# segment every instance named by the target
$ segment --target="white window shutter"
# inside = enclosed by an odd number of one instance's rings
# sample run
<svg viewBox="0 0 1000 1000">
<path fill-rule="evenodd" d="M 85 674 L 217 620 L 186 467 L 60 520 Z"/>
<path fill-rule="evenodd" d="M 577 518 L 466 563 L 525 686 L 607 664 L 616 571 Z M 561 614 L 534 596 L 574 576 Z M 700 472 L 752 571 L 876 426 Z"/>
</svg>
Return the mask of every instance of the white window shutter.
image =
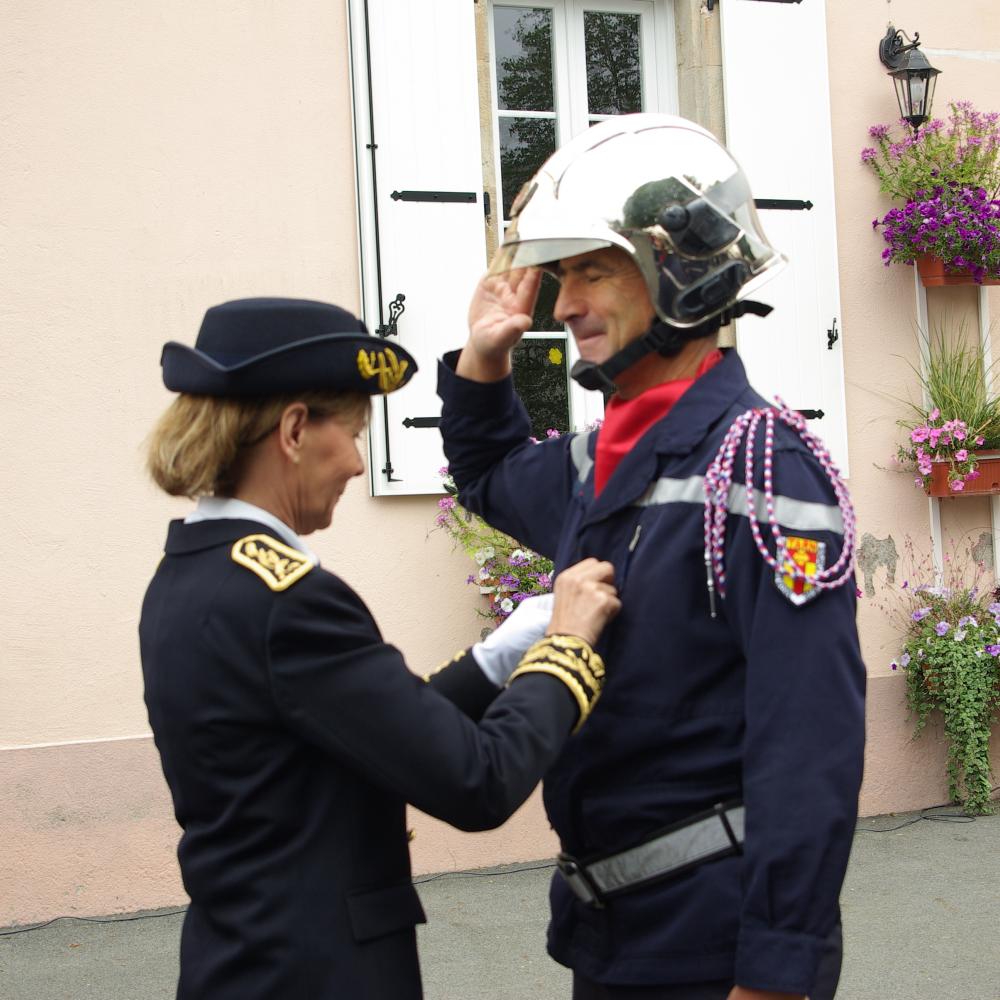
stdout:
<svg viewBox="0 0 1000 1000">
<path fill-rule="evenodd" d="M 443 492 L 438 470 L 444 463 L 439 429 L 440 402 L 435 391 L 437 358 L 447 349 L 461 347 L 466 340 L 468 300 L 486 265 L 483 193 L 474 14 L 472 0 L 436 0 L 432 4 L 401 0 L 350 0 L 364 319 L 373 333 L 389 319 L 388 305 L 399 293 L 404 296 L 396 340 L 416 358 L 420 370 L 407 386 L 374 405 L 371 433 L 371 477 L 373 494 L 394 495 Z"/>
<path fill-rule="evenodd" d="M 822 438 L 843 474 L 848 474 L 847 436 L 840 309 L 825 12 L 825 0 L 791 3 L 760 0 L 721 0 L 727 143 L 748 176 L 755 198 L 785 203 L 785 207 L 759 210 L 766 237 L 789 258 L 790 265 L 754 297 L 775 307 L 768 318 L 745 317 L 737 322 L 737 344 L 753 386 L 769 399 L 778 394 L 793 409 L 822 411 L 822 418 L 810 420 L 809 428 Z M 798 202 L 809 202 L 812 208 L 796 209 Z"/>
</svg>

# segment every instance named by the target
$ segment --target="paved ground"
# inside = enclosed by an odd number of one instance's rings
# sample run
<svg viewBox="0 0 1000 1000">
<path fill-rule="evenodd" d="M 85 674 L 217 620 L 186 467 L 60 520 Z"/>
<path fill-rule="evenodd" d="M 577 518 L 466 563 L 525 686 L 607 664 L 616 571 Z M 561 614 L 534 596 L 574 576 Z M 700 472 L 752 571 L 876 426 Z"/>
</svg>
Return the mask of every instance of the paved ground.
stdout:
<svg viewBox="0 0 1000 1000">
<path fill-rule="evenodd" d="M 1000 816 L 965 822 L 944 819 L 951 810 L 927 812 L 938 821 L 896 815 L 861 822 L 843 895 L 846 960 L 838 1000 L 1000 1000 Z M 543 949 L 547 884 L 552 867 L 542 863 L 469 873 L 448 874 L 417 881 L 430 923 L 419 932 L 427 1000 L 568 1000 L 569 974 L 549 960 Z M 161 912 L 101 923 L 67 919 L 36 930 L 0 936 L 0 1000 L 171 1000 L 174 994 L 180 914 Z"/>
</svg>

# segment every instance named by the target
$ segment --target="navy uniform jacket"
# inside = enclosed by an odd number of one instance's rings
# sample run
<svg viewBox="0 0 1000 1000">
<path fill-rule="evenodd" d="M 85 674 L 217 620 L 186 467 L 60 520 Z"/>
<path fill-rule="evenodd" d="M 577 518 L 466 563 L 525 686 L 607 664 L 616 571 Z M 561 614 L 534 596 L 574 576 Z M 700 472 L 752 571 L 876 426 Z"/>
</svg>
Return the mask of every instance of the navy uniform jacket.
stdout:
<svg viewBox="0 0 1000 1000">
<path fill-rule="evenodd" d="M 554 958 L 596 981 L 624 984 L 712 981 L 730 978 L 747 987 L 808 994 L 825 940 L 838 923 L 838 898 L 852 841 L 863 760 L 865 672 L 856 638 L 854 581 L 796 607 L 778 590 L 773 572 L 755 549 L 746 515 L 729 514 L 726 546 L 727 596 L 711 619 L 704 562 L 702 478 L 733 420 L 749 408 L 767 404 L 750 388 L 736 351 L 728 351 L 633 448 L 596 499 L 592 490 L 596 432 L 531 444 L 529 422 L 509 380 L 482 385 L 454 375 L 457 353 L 447 356 L 439 374 L 445 449 L 462 504 L 556 562 L 557 570 L 588 555 L 613 562 L 623 609 L 603 634 L 598 649 L 608 666 L 608 683 L 586 727 L 571 739 L 543 782 L 547 812 L 565 850 L 582 859 L 627 848 L 663 827 L 728 799 L 743 798 L 746 808 L 746 856 L 725 858 L 614 899 L 601 911 L 580 903 L 557 874 L 552 882 L 549 950 Z M 842 549 L 842 519 L 824 472 L 794 431 L 779 423 L 775 432 L 774 487 L 783 534 L 822 540 L 830 566 Z M 734 483 L 743 480 L 742 447 L 735 463 Z M 761 528 L 774 554 L 769 527 Z"/>
<path fill-rule="evenodd" d="M 326 570 L 298 565 L 259 523 L 232 519 L 170 524 L 164 557 L 146 593 L 140 625 L 142 663 L 150 721 L 182 833 L 178 854 L 185 888 L 191 899 L 182 931 L 179 997 L 185 1000 L 333 1000 L 415 1000 L 421 996 L 414 927 L 425 918 L 412 883 L 405 820 L 405 802 L 467 831 L 498 826 L 524 801 L 578 719 L 576 703 L 560 681 L 538 673 L 519 678 L 501 697 L 468 655 L 424 682 L 408 670 L 399 651 L 384 642 L 366 606 L 346 584 Z"/>
</svg>

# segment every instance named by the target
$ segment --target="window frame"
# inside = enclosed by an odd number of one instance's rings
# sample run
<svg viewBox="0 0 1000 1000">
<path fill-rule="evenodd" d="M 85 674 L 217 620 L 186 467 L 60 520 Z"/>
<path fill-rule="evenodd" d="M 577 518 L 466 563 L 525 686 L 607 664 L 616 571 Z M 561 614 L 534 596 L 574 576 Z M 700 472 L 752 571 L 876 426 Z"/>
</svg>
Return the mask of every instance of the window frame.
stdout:
<svg viewBox="0 0 1000 1000">
<path fill-rule="evenodd" d="M 644 111 L 678 114 L 678 92 L 675 23 L 672 0 L 491 0 L 488 6 L 489 72 L 491 131 L 493 173 L 498 211 L 498 237 L 502 240 L 508 221 L 503 214 L 503 205 L 500 145 L 500 119 L 506 117 L 555 118 L 555 143 L 557 149 L 587 129 L 591 120 L 606 120 L 614 115 L 590 115 L 587 94 L 584 13 L 590 11 L 641 15 L 640 48 L 642 63 L 642 97 Z M 553 93 L 554 112 L 519 112 L 500 109 L 497 90 L 495 21 L 494 10 L 497 6 L 545 9 L 552 11 Z M 564 338 L 569 395 L 569 419 L 571 429 L 580 429 L 603 417 L 604 403 L 601 393 L 583 390 L 568 374 L 579 355 L 574 338 L 564 326 L 561 330 L 526 332 L 524 339 Z"/>
</svg>

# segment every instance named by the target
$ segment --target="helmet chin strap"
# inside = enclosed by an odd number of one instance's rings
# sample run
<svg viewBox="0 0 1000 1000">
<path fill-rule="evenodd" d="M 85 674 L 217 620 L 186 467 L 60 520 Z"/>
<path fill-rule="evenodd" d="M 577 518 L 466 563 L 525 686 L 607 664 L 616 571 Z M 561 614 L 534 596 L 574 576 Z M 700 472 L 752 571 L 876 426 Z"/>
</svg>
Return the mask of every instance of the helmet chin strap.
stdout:
<svg viewBox="0 0 1000 1000">
<path fill-rule="evenodd" d="M 670 326 L 658 318 L 654 320 L 649 330 L 636 340 L 627 345 L 601 364 L 579 360 L 572 366 L 571 377 L 585 389 L 612 393 L 617 391 L 616 378 L 644 357 L 655 352 L 667 358 L 676 356 L 687 342 L 714 334 L 720 327 L 745 314 L 767 316 L 772 310 L 771 306 L 753 301 L 743 301 L 735 304 L 720 314 L 692 327 L 684 328 Z"/>
</svg>

